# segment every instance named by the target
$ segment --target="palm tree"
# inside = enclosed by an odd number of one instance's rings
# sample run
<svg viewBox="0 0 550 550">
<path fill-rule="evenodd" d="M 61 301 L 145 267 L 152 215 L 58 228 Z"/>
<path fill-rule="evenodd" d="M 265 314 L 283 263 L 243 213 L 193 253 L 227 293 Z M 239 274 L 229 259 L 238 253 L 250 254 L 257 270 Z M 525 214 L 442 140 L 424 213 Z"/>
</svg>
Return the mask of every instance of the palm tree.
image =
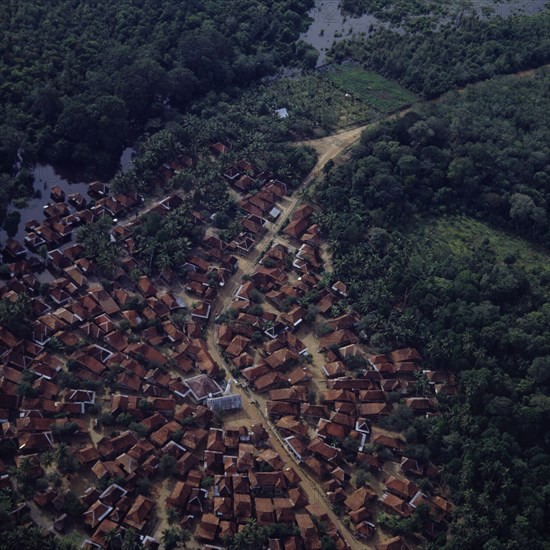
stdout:
<svg viewBox="0 0 550 550">
<path fill-rule="evenodd" d="M 124 537 L 122 545 L 122 550 L 139 550 L 142 546 L 138 538 L 137 534 L 134 529 L 129 528 L 124 533 Z"/>
<path fill-rule="evenodd" d="M 176 527 L 169 527 L 163 531 L 162 537 L 162 541 L 166 549 L 167 550 L 171 550 L 176 547 L 180 540 L 181 530 Z"/>
<path fill-rule="evenodd" d="M 167 520 L 169 525 L 173 525 L 179 521 L 179 513 L 177 509 L 173 507 L 168 507 L 167 514 Z"/>
<path fill-rule="evenodd" d="M 117 527 L 111 527 L 103 536 L 103 538 L 108 548 L 113 549 L 115 546 L 115 542 L 117 539 L 120 540 L 119 531 Z"/>
<path fill-rule="evenodd" d="M 46 468 L 50 466 L 54 461 L 55 457 L 54 453 L 50 451 L 46 451 L 41 455 L 40 460 L 42 466 Z"/>
</svg>

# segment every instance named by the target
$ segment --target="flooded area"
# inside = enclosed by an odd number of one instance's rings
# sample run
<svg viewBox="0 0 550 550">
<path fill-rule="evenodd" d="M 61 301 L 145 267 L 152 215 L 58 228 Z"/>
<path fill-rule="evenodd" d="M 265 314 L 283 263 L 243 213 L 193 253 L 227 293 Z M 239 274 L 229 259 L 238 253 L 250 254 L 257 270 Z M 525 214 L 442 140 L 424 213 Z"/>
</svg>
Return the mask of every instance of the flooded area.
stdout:
<svg viewBox="0 0 550 550">
<path fill-rule="evenodd" d="M 493 0 L 478 0 L 473 3 L 478 9 L 482 13 L 489 8 L 489 13 L 495 16 L 507 17 L 524 14 L 525 15 L 532 15 L 541 11 L 548 5 L 548 0 L 523 0 L 503 1 L 495 3 Z"/>
<path fill-rule="evenodd" d="M 32 220 L 42 221 L 44 217 L 43 210 L 47 205 L 54 202 L 50 195 L 52 188 L 57 185 L 67 196 L 73 193 L 80 193 L 86 200 L 90 199 L 88 192 L 88 184 L 76 175 L 72 173 L 67 174 L 63 173 L 51 165 L 38 163 L 31 170 L 33 178 L 33 197 L 28 199 L 25 207 L 17 209 L 12 206 L 9 207 L 9 211 L 17 210 L 21 216 L 17 232 L 13 238 L 22 243 L 25 236 L 25 224 Z M 122 152 L 120 159 L 120 169 L 125 172 L 133 168 L 133 161 L 136 151 L 131 147 L 127 147 Z M 0 243 L 5 243 L 8 236 L 5 230 L 0 229 Z"/>
<path fill-rule="evenodd" d="M 319 57 L 317 61 L 317 67 L 322 66 L 326 60 L 326 53 L 335 42 L 349 38 L 354 35 L 363 33 L 366 35 L 381 23 L 376 17 L 366 14 L 360 17 L 350 17 L 342 14 L 338 1 L 326 0 L 317 0 L 314 7 L 309 14 L 313 20 L 306 33 L 303 33 L 300 38 L 315 47 L 319 52 Z"/>
<path fill-rule="evenodd" d="M 300 38 L 315 47 L 319 53 L 317 67 L 324 65 L 326 61 L 326 54 L 334 43 L 359 35 L 367 36 L 379 26 L 387 24 L 373 15 L 365 14 L 360 17 L 353 17 L 343 14 L 338 0 L 316 0 L 314 8 L 310 11 L 309 15 L 313 20 L 306 33 L 301 34 Z M 532 15 L 541 11 L 549 4 L 549 0 L 505 0 L 497 2 L 493 0 L 477 0 L 465 3 L 457 1 L 450 5 L 452 11 L 456 12 L 461 11 L 465 13 L 472 11 L 483 17 L 507 17 L 524 14 Z M 396 31 L 400 29 L 393 27 Z"/>
<path fill-rule="evenodd" d="M 134 163 L 133 162 L 134 156 L 135 158 L 136 153 L 135 149 L 131 147 L 126 147 L 122 152 L 120 159 L 120 167 L 122 172 L 126 172 L 132 168 Z"/>
<path fill-rule="evenodd" d="M 43 211 L 44 207 L 53 202 L 50 196 L 51 190 L 56 185 L 62 189 L 66 195 L 73 193 L 79 193 L 88 200 L 89 197 L 87 193 L 88 187 L 87 183 L 80 181 L 71 181 L 65 177 L 56 172 L 53 166 L 45 164 L 36 164 L 32 171 L 34 182 L 33 180 L 34 198 L 29 199 L 25 207 L 17 209 L 21 216 L 20 222 L 18 226 L 18 230 L 14 238 L 22 244 L 25 236 L 25 225 L 28 221 L 35 220 L 41 221 L 44 217 Z M 0 230 L 0 240 L 3 244 L 8 237 L 5 230 Z M 14 210 L 14 208 L 9 208 L 9 210 Z"/>
</svg>

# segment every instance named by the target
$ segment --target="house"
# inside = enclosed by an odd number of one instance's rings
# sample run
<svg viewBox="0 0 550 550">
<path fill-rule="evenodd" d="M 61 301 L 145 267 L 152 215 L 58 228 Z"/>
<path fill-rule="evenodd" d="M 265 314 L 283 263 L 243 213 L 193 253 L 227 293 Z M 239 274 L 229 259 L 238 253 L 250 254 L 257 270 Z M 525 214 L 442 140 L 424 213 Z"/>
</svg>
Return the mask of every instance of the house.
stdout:
<svg viewBox="0 0 550 550">
<path fill-rule="evenodd" d="M 399 515 L 405 518 L 411 516 L 412 510 L 406 502 L 400 498 L 390 493 L 384 493 L 379 499 L 379 503 L 381 507 L 390 513 Z"/>
<path fill-rule="evenodd" d="M 285 441 L 289 450 L 295 457 L 301 463 L 308 454 L 307 445 L 300 437 L 293 436 L 286 437 Z"/>
<path fill-rule="evenodd" d="M 104 503 L 99 500 L 97 500 L 93 505 L 89 507 L 83 515 L 83 520 L 85 524 L 94 529 L 99 525 L 104 518 L 106 518 L 113 509 L 113 507 L 108 505 Z"/>
<path fill-rule="evenodd" d="M 414 348 L 405 348 L 396 350 L 390 353 L 391 360 L 395 363 L 406 362 L 418 362 L 422 360 L 422 358 L 418 351 Z"/>
<path fill-rule="evenodd" d="M 196 538 L 203 541 L 212 542 L 216 539 L 220 522 L 220 520 L 215 514 L 210 513 L 206 514 L 203 514 L 201 520 L 197 529 L 195 533 Z"/>
<path fill-rule="evenodd" d="M 388 403 L 365 403 L 359 405 L 359 413 L 363 416 L 372 420 L 376 419 L 380 416 L 385 416 L 391 413 L 392 409 L 392 405 Z"/>
<path fill-rule="evenodd" d="M 424 466 L 420 462 L 416 460 L 411 458 L 403 457 L 400 466 L 400 467 L 404 474 L 420 477 L 424 475 Z"/>
<path fill-rule="evenodd" d="M 308 398 L 307 389 L 302 386 L 293 386 L 293 387 L 281 389 L 273 390 L 270 393 L 270 399 L 273 401 L 284 401 L 289 402 L 300 403 L 306 402 Z"/>
<path fill-rule="evenodd" d="M 377 498 L 376 492 L 369 487 L 365 486 L 359 489 L 346 498 L 345 505 L 348 511 L 356 511 L 366 506 Z"/>
<path fill-rule="evenodd" d="M 355 344 L 358 342 L 358 338 L 354 333 L 347 329 L 339 330 L 328 334 L 320 339 L 319 344 L 319 349 L 323 351 L 344 346 L 350 344 Z"/>
<path fill-rule="evenodd" d="M 306 229 L 308 224 L 307 220 L 303 219 L 294 219 L 284 228 L 283 233 L 288 236 L 295 239 L 299 239 Z"/>
<path fill-rule="evenodd" d="M 276 418 L 284 416 L 296 416 L 300 413 L 300 408 L 298 403 L 291 403 L 283 401 L 275 401 L 267 400 L 266 403 L 266 410 L 268 415 L 272 418 Z"/>
<path fill-rule="evenodd" d="M 397 478 L 391 475 L 386 482 L 386 491 L 390 492 L 403 499 L 408 501 L 414 497 L 419 490 L 419 486 L 413 481 L 409 480 L 402 480 Z"/>
<path fill-rule="evenodd" d="M 152 512 L 155 507 L 155 502 L 152 500 L 142 495 L 138 495 L 124 520 L 124 525 L 135 530 L 139 533 L 146 531 L 147 525 L 152 523 Z"/>
<path fill-rule="evenodd" d="M 246 523 L 252 516 L 252 503 L 250 495 L 246 492 L 235 492 L 233 497 L 234 515 L 239 523 Z M 242 478 L 242 476 L 238 476 L 236 477 Z"/>
<path fill-rule="evenodd" d="M 294 505 L 290 499 L 285 497 L 276 497 L 272 499 L 275 511 L 277 523 L 285 523 L 290 524 L 294 522 Z"/>
<path fill-rule="evenodd" d="M 299 420 L 293 416 L 284 416 L 278 420 L 276 424 L 277 428 L 285 435 L 295 435 L 301 438 L 306 438 L 309 430 L 308 427 Z"/>
<path fill-rule="evenodd" d="M 403 399 L 406 406 L 410 408 L 415 414 L 426 414 L 435 411 L 435 403 L 432 399 L 424 397 L 409 397 Z"/>
<path fill-rule="evenodd" d="M 100 199 L 108 195 L 109 189 L 107 185 L 98 181 L 94 181 L 89 184 L 88 189 L 88 194 L 92 197 L 96 199 Z"/>
<path fill-rule="evenodd" d="M 300 325 L 306 316 L 307 312 L 303 307 L 299 306 L 295 306 L 287 312 L 281 314 L 281 320 L 288 326 L 293 329 Z"/>
<path fill-rule="evenodd" d="M 250 340 L 240 335 L 236 335 L 232 340 L 229 345 L 225 350 L 227 354 L 233 357 L 236 357 L 242 354 L 250 342 Z"/>
<path fill-rule="evenodd" d="M 388 448 L 397 454 L 401 454 L 405 447 L 405 443 L 402 439 L 395 437 L 389 436 L 382 433 L 373 428 L 372 432 L 371 443 L 374 445 L 381 445 Z"/>
<path fill-rule="evenodd" d="M 215 496 L 213 500 L 213 506 L 214 514 L 218 517 L 222 519 L 233 519 L 233 501 L 232 497 L 227 497 Z"/>
<path fill-rule="evenodd" d="M 252 495 L 269 496 L 281 495 L 285 493 L 287 488 L 286 479 L 282 471 L 268 472 L 262 472 L 250 471 L 249 474 L 250 489 Z"/>
<path fill-rule="evenodd" d="M 224 141 L 220 141 L 211 145 L 210 148 L 211 152 L 216 155 L 222 155 L 228 153 L 232 148 L 232 147 L 231 143 Z"/>
<path fill-rule="evenodd" d="M 327 444 L 319 438 L 315 438 L 308 446 L 308 450 L 316 456 L 321 460 L 330 463 L 338 464 L 342 460 L 342 455 L 341 450 L 331 446 Z"/>
<path fill-rule="evenodd" d="M 215 412 L 222 412 L 229 411 L 238 410 L 242 409 L 242 398 L 240 394 L 228 394 L 218 397 L 208 398 L 206 401 L 208 408 Z"/>
<path fill-rule="evenodd" d="M 306 548 L 313 550 L 320 550 L 321 544 L 317 530 L 312 518 L 308 513 L 296 513 L 295 519 L 305 544 Z"/>
<path fill-rule="evenodd" d="M 277 372 L 272 372 L 261 376 L 254 380 L 253 385 L 257 392 L 262 393 L 277 388 L 281 387 L 287 384 L 287 380 L 281 373 Z"/>
<path fill-rule="evenodd" d="M 276 522 L 274 510 L 273 501 L 271 498 L 261 498 L 257 497 L 259 498 L 255 498 L 256 518 L 258 525 L 269 525 Z"/>
<path fill-rule="evenodd" d="M 210 398 L 217 397 L 222 395 L 222 390 L 216 382 L 206 374 L 201 374 L 184 381 L 184 385 L 189 389 L 190 394 L 196 402 L 200 403 Z"/>
<path fill-rule="evenodd" d="M 192 309 L 191 313 L 191 317 L 199 321 L 203 321 L 208 320 L 211 310 L 211 303 L 207 301 L 199 302 L 196 307 Z"/>
<path fill-rule="evenodd" d="M 48 450 L 54 446 L 54 441 L 52 431 L 43 431 L 45 432 L 33 433 L 23 433 L 18 436 L 18 444 L 19 452 L 25 454 Z"/>
<path fill-rule="evenodd" d="M 347 285 L 341 281 L 337 281 L 332 285 L 331 289 L 338 294 L 344 297 L 348 297 L 348 292 Z"/>
</svg>

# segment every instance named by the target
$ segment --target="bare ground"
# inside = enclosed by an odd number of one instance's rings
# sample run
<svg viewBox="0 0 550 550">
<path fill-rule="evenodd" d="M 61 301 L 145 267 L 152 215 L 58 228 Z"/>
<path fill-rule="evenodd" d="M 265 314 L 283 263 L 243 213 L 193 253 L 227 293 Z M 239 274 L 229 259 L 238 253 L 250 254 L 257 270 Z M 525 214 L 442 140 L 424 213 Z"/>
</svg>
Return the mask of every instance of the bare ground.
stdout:
<svg viewBox="0 0 550 550">
<path fill-rule="evenodd" d="M 276 240 L 278 233 L 297 207 L 301 200 L 301 191 L 309 186 L 321 171 L 327 161 L 337 157 L 358 140 L 366 125 L 338 134 L 304 143 L 315 148 L 319 155 L 316 165 L 291 198 L 287 199 L 283 205 L 283 212 L 276 223 L 268 223 L 268 231 L 257 244 L 255 250 L 246 258 L 242 258 L 239 263 L 239 268 L 232 280 L 218 295 L 206 333 L 206 340 L 213 359 L 221 365 L 226 365 L 218 346 L 216 326 L 212 320 L 228 305 L 238 287 L 243 276 L 252 274 L 259 260 L 272 241 Z M 233 390 L 242 396 L 244 409 L 235 415 L 228 416 L 223 423 L 227 426 L 250 425 L 257 423 L 262 423 L 269 432 L 269 443 L 285 462 L 296 470 L 301 480 L 300 484 L 306 493 L 311 503 L 317 502 L 321 504 L 352 550 L 358 550 L 372 547 L 355 539 L 350 531 L 333 511 L 318 483 L 296 461 L 287 449 L 274 426 L 263 412 L 263 398 L 255 395 L 247 389 L 233 384 Z M 314 377 L 316 389 L 320 389 L 322 357 L 317 354 L 315 340 L 306 335 L 307 345 L 311 347 L 313 362 L 310 369 Z"/>
</svg>

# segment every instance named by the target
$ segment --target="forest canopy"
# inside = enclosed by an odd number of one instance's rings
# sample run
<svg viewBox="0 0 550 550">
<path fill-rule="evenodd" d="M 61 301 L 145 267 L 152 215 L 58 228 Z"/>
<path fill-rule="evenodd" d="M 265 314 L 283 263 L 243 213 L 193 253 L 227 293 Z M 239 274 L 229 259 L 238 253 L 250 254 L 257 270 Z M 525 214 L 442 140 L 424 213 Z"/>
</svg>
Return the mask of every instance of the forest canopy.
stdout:
<svg viewBox="0 0 550 550">
<path fill-rule="evenodd" d="M 305 28 L 311 0 L 205 0 L 200 2 L 111 0 L 92 2 L 38 0 L 31 2 L 12 0 L 0 4 L 0 203 L 4 204 L 16 193 L 23 197 L 28 191 L 29 180 L 13 178 L 13 168 L 19 149 L 28 163 L 39 157 L 51 162 L 74 162 L 95 173 L 112 169 L 131 133 L 145 129 L 158 130 L 174 108 L 184 110 L 198 97 L 213 91 L 241 88 L 283 66 L 315 64 L 317 53 L 304 43 L 295 41 Z"/>
<path fill-rule="evenodd" d="M 351 305 L 362 314 L 362 325 L 373 348 L 383 352 L 396 346 L 418 346 L 430 367 L 457 372 L 462 387 L 459 396 L 441 400 L 443 415 L 414 422 L 414 439 L 427 457 L 442 465 L 445 483 L 451 487 L 458 509 L 449 540 L 438 540 L 434 548 L 540 548 L 549 543 L 550 507 L 550 442 L 547 428 L 550 417 L 550 328 L 548 248 L 550 241 L 548 214 L 550 163 L 548 105 L 550 98 L 550 74 L 544 72 L 533 78 L 502 77 L 474 86 L 364 133 L 349 162 L 333 168 L 315 192 L 334 255 L 334 276 L 348 283 Z M 542 260 L 529 266 L 528 260 L 534 253 L 503 253 L 490 242 L 505 242 L 509 234 L 520 236 L 518 248 L 531 249 L 526 241 L 547 245 L 536 252 Z M 457 233 L 468 219 L 477 219 L 470 241 L 452 249 L 449 228 Z"/>
<path fill-rule="evenodd" d="M 336 43 L 331 52 L 331 57 L 338 61 L 352 59 L 381 74 L 428 98 L 434 98 L 454 87 L 491 78 L 496 75 L 513 73 L 521 70 L 539 67 L 550 62 L 550 12 L 546 11 L 533 16 L 481 19 L 476 15 L 462 16 L 445 24 L 424 26 L 405 34 L 382 26 L 366 39 L 360 37 Z"/>
</svg>

